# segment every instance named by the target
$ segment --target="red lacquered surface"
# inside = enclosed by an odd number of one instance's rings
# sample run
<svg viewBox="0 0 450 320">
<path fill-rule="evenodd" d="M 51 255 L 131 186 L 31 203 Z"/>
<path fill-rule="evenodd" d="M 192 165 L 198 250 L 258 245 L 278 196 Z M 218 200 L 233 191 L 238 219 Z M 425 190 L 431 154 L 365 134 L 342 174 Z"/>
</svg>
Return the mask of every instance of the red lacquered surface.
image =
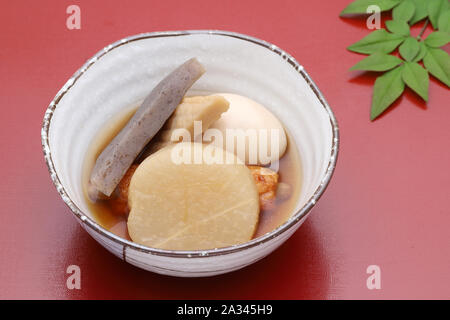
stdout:
<svg viewBox="0 0 450 320">
<path fill-rule="evenodd" d="M 450 193 L 450 110 L 448 89 L 433 79 L 430 84 L 430 100 L 427 108 L 409 89 L 390 112 L 374 123 L 369 122 L 369 109 L 374 75 L 351 73 L 347 70 L 362 57 L 346 51 L 345 47 L 368 34 L 364 20 L 344 20 L 337 16 L 349 1 L 236 1 L 74 1 L 81 7 L 82 29 L 70 31 L 66 27 L 66 9 L 73 1 L 1 1 L 0 8 L 0 104 L 2 112 L 1 140 L 0 227 L 0 298 L 54 298 L 58 299 L 137 298 L 159 299 L 232 298 L 316 299 L 357 298 L 367 299 L 388 298 L 450 298 L 450 207 L 448 202 Z M 245 33 L 276 44 L 290 53 L 304 66 L 323 92 L 338 118 L 341 130 L 341 150 L 336 172 L 328 189 L 305 224 L 281 247 L 267 258 L 240 271 L 212 278 L 196 279 L 171 278 L 146 272 L 129 265 L 111 255 L 82 230 L 53 187 L 43 159 L 40 142 L 41 121 L 47 105 L 67 79 L 91 56 L 104 46 L 126 36 L 143 32 L 181 29 L 221 29 Z M 73 263 L 81 267 L 81 290 L 67 290 L 66 285 L 66 268 Z M 373 263 L 381 267 L 381 290 L 368 290 L 366 268 Z"/>
</svg>

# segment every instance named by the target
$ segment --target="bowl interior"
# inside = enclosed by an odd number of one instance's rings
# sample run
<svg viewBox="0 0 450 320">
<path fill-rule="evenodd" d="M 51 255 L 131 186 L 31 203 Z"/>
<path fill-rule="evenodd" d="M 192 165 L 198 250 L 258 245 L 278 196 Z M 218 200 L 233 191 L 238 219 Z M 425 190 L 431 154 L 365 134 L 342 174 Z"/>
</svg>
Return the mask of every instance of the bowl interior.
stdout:
<svg viewBox="0 0 450 320">
<path fill-rule="evenodd" d="M 206 32 L 197 32 L 188 34 L 166 34 L 137 36 L 119 43 L 111 50 L 98 54 L 85 65 L 86 69 L 67 84 L 54 112 L 49 127 L 48 138 L 52 161 L 58 178 L 71 201 L 88 217 L 93 218 L 83 197 L 82 182 L 83 163 L 88 146 L 99 130 L 110 118 L 128 106 L 142 100 L 161 79 L 178 65 L 192 57 L 197 57 L 207 70 L 201 79 L 194 84 L 192 91 L 227 92 L 245 95 L 261 103 L 277 116 L 291 134 L 291 142 L 296 145 L 300 155 L 303 174 L 302 189 L 296 205 L 295 213 L 305 206 L 326 178 L 332 152 L 334 134 L 330 114 L 319 99 L 320 94 L 312 88 L 310 80 L 301 75 L 301 66 L 293 66 L 276 47 L 225 34 L 214 34 Z"/>
</svg>

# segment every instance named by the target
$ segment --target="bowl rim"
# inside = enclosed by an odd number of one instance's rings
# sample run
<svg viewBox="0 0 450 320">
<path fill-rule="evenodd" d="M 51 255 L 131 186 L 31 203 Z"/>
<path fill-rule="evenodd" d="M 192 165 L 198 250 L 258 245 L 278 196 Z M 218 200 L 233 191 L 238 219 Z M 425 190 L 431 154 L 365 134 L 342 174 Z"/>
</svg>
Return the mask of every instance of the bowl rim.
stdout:
<svg viewBox="0 0 450 320">
<path fill-rule="evenodd" d="M 296 225 L 298 221 L 306 217 L 325 191 L 333 175 L 336 166 L 339 149 L 339 129 L 337 121 L 329 105 L 320 90 L 302 66 L 289 54 L 275 45 L 260 39 L 240 33 L 218 30 L 185 30 L 183 31 L 168 31 L 143 33 L 126 37 L 120 40 L 108 45 L 98 52 L 85 63 L 74 73 L 58 92 L 47 108 L 45 113 L 41 130 L 42 145 L 45 161 L 54 185 L 63 200 L 82 225 L 122 246 L 123 260 L 126 260 L 126 248 L 129 247 L 138 251 L 154 255 L 179 258 L 192 258 L 199 257 L 204 258 L 234 253 L 263 244 L 281 235 Z M 153 248 L 138 244 L 120 237 L 105 229 L 79 209 L 68 195 L 57 174 L 52 158 L 48 135 L 53 114 L 62 98 L 76 82 L 96 61 L 109 52 L 125 44 L 150 38 L 184 36 L 191 35 L 212 35 L 230 37 L 250 42 L 263 47 L 277 54 L 288 63 L 303 77 L 314 93 L 327 113 L 332 127 L 332 143 L 328 165 L 320 184 L 305 204 L 286 221 L 275 229 L 259 237 L 238 245 L 205 250 L 170 250 Z"/>
</svg>

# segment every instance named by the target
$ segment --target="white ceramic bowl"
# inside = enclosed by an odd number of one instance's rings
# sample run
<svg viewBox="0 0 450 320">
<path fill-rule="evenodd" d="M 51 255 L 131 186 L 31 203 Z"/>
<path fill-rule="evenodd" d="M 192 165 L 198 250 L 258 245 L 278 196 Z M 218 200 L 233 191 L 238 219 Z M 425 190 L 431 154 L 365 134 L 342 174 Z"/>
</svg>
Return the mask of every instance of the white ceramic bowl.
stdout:
<svg viewBox="0 0 450 320">
<path fill-rule="evenodd" d="M 84 229 L 103 246 L 115 255 L 129 263 L 144 269 L 163 274 L 188 277 L 209 276 L 233 271 L 253 263 L 267 255 L 289 238 L 304 221 L 311 209 L 325 190 L 334 170 L 338 151 L 338 127 L 333 113 L 317 87 L 302 67 L 288 54 L 274 45 L 245 35 L 229 32 L 228 31 L 187 31 L 147 33 L 129 37 L 107 46 L 88 61 L 69 79 L 50 104 L 45 114 L 42 130 L 42 140 L 44 155 L 53 181 L 64 202 L 68 205 Z M 201 79 L 193 85 L 192 90 L 243 94 L 263 104 L 279 118 L 291 134 L 300 154 L 303 171 L 302 191 L 291 218 L 275 230 L 244 244 L 206 251 L 175 251 L 149 248 L 123 239 L 103 228 L 93 219 L 83 196 L 81 179 L 83 161 L 89 144 L 104 123 L 123 108 L 143 99 L 163 76 L 190 57 L 196 57 L 208 70 Z"/>
</svg>

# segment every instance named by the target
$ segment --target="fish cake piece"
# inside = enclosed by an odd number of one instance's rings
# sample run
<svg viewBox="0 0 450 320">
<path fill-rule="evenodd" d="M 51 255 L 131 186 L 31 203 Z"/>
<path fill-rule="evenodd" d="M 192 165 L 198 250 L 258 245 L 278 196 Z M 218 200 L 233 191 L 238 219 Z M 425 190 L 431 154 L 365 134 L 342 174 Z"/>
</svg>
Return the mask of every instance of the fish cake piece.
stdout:
<svg viewBox="0 0 450 320">
<path fill-rule="evenodd" d="M 274 208 L 274 203 L 276 196 L 277 192 L 277 188 L 279 177 L 278 173 L 268 168 L 257 166 L 248 166 L 251 172 L 258 190 L 260 202 L 260 206 L 262 210 L 269 210 Z"/>
<path fill-rule="evenodd" d="M 248 166 L 253 176 L 259 193 L 262 194 L 270 192 L 276 193 L 277 185 L 279 177 L 278 173 L 270 169 L 265 167 L 255 166 Z"/>
<path fill-rule="evenodd" d="M 218 120 L 223 113 L 227 111 L 229 107 L 229 103 L 224 97 L 217 95 L 210 95 L 208 96 L 197 96 L 185 97 L 169 119 L 167 121 L 161 131 L 156 135 L 145 149 L 139 159 L 144 159 L 151 154 L 173 143 L 172 138 L 172 134 L 178 129 L 185 129 L 189 132 L 191 139 L 190 141 L 194 141 L 195 136 L 194 127 L 194 122 L 200 120 L 202 132 L 197 133 L 200 134 L 207 130 L 211 125 L 213 123 Z"/>
<path fill-rule="evenodd" d="M 132 177 L 134 173 L 138 166 L 137 164 L 133 164 L 127 171 L 125 175 L 120 182 L 116 189 L 115 193 L 115 197 L 110 199 L 111 206 L 114 212 L 120 215 L 124 215 L 126 216 L 129 212 L 128 199 L 128 195 L 129 185 Z"/>
</svg>

